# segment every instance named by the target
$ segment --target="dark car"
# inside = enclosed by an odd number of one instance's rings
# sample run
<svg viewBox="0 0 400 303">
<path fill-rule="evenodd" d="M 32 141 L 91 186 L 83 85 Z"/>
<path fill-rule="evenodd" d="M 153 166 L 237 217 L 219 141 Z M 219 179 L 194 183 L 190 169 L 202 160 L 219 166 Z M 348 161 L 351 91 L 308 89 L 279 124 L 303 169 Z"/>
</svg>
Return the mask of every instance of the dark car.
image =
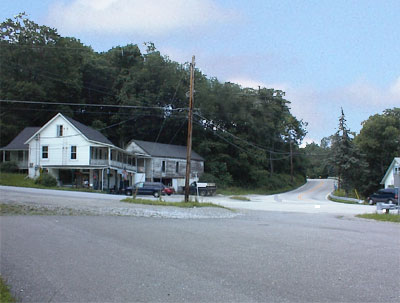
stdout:
<svg viewBox="0 0 400 303">
<path fill-rule="evenodd" d="M 375 204 L 378 202 L 380 202 L 392 204 L 398 204 L 398 189 L 396 188 L 388 188 L 386 189 L 381 189 L 376 192 L 368 197 L 368 202 L 370 205 Z"/>
<path fill-rule="evenodd" d="M 138 182 L 132 187 L 128 187 L 124 190 L 126 195 L 132 195 L 135 191 L 137 195 L 152 195 L 155 197 L 159 197 L 161 193 L 162 194 L 166 194 L 170 195 L 172 193 L 170 189 L 168 188 L 163 184 L 159 182 Z"/>
</svg>

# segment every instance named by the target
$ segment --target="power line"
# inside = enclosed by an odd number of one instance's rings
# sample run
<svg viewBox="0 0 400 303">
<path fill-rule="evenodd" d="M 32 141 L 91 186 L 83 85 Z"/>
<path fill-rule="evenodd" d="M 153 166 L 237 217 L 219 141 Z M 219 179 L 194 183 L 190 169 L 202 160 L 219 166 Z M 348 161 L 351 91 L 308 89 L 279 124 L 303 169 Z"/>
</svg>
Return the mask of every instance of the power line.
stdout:
<svg viewBox="0 0 400 303">
<path fill-rule="evenodd" d="M 47 102 L 42 101 L 20 100 L 12 100 L 0 99 L 1 104 L 2 103 L 8 103 L 27 104 L 31 104 L 52 105 L 60 105 L 73 106 L 96 107 L 115 108 L 136 109 L 155 109 L 159 110 L 178 111 L 187 110 L 187 108 L 177 108 L 149 106 L 144 106 L 124 105 L 120 105 L 98 104 L 83 104 L 77 103 L 55 102 L 51 102 L 53 101 Z"/>
</svg>

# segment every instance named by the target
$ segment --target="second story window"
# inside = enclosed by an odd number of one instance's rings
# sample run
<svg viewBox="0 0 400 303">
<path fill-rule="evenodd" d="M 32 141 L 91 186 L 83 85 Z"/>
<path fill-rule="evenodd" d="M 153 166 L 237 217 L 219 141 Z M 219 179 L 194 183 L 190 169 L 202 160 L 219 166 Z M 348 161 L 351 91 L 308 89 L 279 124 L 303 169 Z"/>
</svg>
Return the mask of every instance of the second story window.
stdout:
<svg viewBox="0 0 400 303">
<path fill-rule="evenodd" d="M 179 173 L 179 162 L 176 162 L 176 173 Z"/>
<path fill-rule="evenodd" d="M 77 146 L 71 146 L 71 159 L 77 159 Z"/>
<path fill-rule="evenodd" d="M 59 137 L 63 136 L 63 125 L 57 125 L 57 136 Z"/>
<path fill-rule="evenodd" d="M 48 146 L 42 146 L 42 158 L 44 159 L 48 159 Z"/>
<path fill-rule="evenodd" d="M 162 172 L 165 172 L 166 170 L 166 165 L 165 161 L 162 161 Z"/>
</svg>

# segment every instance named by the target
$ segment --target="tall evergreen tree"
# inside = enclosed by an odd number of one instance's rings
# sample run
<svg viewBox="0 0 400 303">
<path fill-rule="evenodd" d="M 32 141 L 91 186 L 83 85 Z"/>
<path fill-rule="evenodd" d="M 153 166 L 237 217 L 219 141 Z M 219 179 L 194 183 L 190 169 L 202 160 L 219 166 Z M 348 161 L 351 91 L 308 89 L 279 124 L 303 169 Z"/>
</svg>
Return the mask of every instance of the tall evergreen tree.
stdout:
<svg viewBox="0 0 400 303">
<path fill-rule="evenodd" d="M 341 109 L 341 115 L 339 118 L 339 127 L 332 139 L 332 145 L 331 149 L 332 153 L 331 162 L 336 168 L 336 172 L 338 177 L 338 188 L 343 189 L 347 192 L 354 188 L 358 188 L 362 183 L 361 179 L 354 178 L 358 173 L 362 176 L 366 174 L 367 170 L 367 164 L 365 161 L 363 156 L 353 141 L 354 137 L 354 134 L 350 132 L 346 124 L 346 121 L 343 109 Z"/>
</svg>

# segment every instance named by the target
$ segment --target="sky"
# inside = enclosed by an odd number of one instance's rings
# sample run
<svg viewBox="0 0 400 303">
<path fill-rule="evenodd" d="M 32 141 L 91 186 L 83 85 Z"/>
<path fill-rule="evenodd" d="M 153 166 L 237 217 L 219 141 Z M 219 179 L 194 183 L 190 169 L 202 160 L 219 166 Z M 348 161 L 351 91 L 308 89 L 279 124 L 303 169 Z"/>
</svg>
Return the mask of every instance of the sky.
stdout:
<svg viewBox="0 0 400 303">
<path fill-rule="evenodd" d="M 189 62 L 194 54 L 196 58 L 196 67 L 209 77 L 215 77 L 220 81 L 237 83 L 245 87 L 264 87 L 284 90 L 293 115 L 308 123 L 305 143 L 316 142 L 335 133 L 338 125 L 338 119 L 343 108 L 349 129 L 358 133 L 364 121 L 374 114 L 380 114 L 386 109 L 400 106 L 400 0 L 172 0 L 19 0 L 3 1 L 0 12 L 1 22 L 24 10 L 34 22 L 56 28 L 62 36 L 70 36 L 80 39 L 83 44 L 91 46 L 96 51 L 106 51 L 118 45 L 136 44 L 144 51 L 144 42 L 152 41 L 162 54 L 179 63 Z"/>
</svg>

